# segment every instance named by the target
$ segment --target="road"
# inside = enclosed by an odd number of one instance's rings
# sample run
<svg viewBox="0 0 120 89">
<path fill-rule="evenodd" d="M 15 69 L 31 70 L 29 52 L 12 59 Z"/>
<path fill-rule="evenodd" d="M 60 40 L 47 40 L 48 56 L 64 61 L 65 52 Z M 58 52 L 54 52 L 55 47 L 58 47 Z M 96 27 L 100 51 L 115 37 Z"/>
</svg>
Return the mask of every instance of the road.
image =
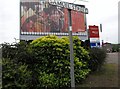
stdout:
<svg viewBox="0 0 120 89">
<path fill-rule="evenodd" d="M 118 59 L 119 57 L 117 56 L 120 56 L 120 52 L 119 54 L 117 53 L 107 53 L 107 63 L 114 63 L 118 64 Z"/>
</svg>

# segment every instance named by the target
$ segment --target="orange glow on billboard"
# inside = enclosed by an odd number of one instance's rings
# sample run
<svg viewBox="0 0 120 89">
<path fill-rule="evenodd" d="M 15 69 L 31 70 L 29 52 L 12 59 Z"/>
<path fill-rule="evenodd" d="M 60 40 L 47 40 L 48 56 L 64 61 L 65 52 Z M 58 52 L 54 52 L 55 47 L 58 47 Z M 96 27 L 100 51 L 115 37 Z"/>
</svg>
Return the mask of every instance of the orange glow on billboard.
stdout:
<svg viewBox="0 0 120 89">
<path fill-rule="evenodd" d="M 68 32 L 68 13 L 67 9 L 64 8 L 51 5 L 49 3 L 41 4 L 41 2 L 21 2 L 20 9 L 20 19 L 21 23 L 20 28 L 21 26 L 21 32 L 51 32 L 64 33 Z M 84 13 L 76 11 L 72 11 L 72 24 L 73 32 L 82 32 L 86 31 L 85 26 L 85 24 Z"/>
</svg>

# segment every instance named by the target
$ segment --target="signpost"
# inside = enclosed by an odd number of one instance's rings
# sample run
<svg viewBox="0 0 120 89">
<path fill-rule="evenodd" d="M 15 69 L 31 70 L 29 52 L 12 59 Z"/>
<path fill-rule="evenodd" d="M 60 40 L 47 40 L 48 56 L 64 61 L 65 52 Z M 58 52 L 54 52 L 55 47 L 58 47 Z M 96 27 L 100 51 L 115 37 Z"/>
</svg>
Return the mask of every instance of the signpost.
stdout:
<svg viewBox="0 0 120 89">
<path fill-rule="evenodd" d="M 74 71 L 74 59 L 73 55 L 74 57 L 73 52 L 74 54 L 73 49 L 73 45 L 72 32 L 72 26 L 71 13 L 71 9 L 68 9 L 68 13 L 69 21 L 69 33 L 70 47 L 70 71 L 71 83 L 71 87 L 74 88 L 75 88 L 75 84 Z"/>
</svg>

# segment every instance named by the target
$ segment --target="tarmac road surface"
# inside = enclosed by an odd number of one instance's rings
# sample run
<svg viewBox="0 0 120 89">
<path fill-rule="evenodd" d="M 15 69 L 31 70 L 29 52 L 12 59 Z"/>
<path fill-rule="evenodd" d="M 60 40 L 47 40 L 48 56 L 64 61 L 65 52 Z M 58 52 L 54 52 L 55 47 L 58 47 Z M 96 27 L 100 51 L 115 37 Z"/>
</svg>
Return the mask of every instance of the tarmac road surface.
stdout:
<svg viewBox="0 0 120 89">
<path fill-rule="evenodd" d="M 107 53 L 107 60 L 106 58 L 107 63 L 114 63 L 118 64 L 118 58 L 120 58 L 120 57 L 117 56 L 120 56 L 120 53 L 116 53 L 118 52 L 114 53 Z"/>
</svg>

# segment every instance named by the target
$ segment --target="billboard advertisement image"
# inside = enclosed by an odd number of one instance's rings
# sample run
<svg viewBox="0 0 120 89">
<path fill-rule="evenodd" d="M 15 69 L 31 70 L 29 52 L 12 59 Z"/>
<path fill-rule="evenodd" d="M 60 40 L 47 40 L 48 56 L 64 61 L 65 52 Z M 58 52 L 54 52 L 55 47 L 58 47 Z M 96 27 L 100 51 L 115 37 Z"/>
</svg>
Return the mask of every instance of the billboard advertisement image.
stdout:
<svg viewBox="0 0 120 89">
<path fill-rule="evenodd" d="M 34 2 L 34 0 L 33 1 L 32 3 L 31 1 L 23 2 L 21 0 L 20 5 L 20 31 L 21 33 L 28 32 L 33 32 L 31 33 L 38 32 L 46 32 L 51 33 L 49 32 L 62 33 L 67 33 L 68 31 L 68 10 L 66 8 L 60 7 L 53 5 L 49 4 L 48 2 L 44 2 L 44 4 L 42 1 L 36 2 Z M 72 16 L 72 24 L 73 32 L 77 33 L 78 32 L 84 32 L 86 31 L 85 20 L 84 13 L 72 10 L 71 14 Z"/>
</svg>

